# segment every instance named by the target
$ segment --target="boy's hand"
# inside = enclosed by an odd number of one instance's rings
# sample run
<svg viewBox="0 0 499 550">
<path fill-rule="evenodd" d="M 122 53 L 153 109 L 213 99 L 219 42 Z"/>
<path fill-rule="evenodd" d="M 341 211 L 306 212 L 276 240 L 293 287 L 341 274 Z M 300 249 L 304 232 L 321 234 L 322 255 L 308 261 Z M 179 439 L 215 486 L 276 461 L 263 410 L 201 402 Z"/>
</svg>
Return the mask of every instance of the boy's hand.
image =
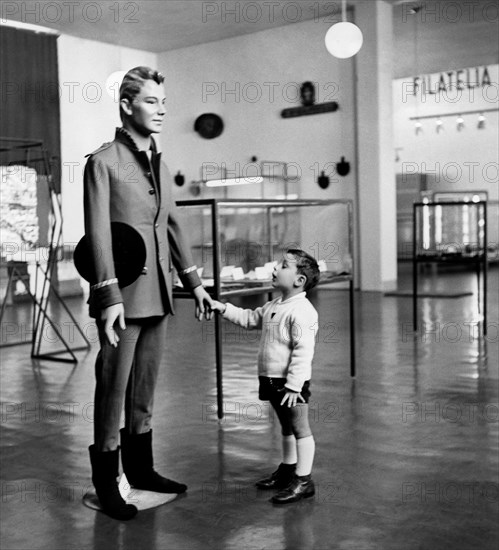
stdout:
<svg viewBox="0 0 499 550">
<path fill-rule="evenodd" d="M 215 311 L 217 311 L 223 314 L 224 313 L 225 313 L 226 308 L 226 304 L 223 303 L 216 300 L 212 300 L 211 309 Z"/>
<path fill-rule="evenodd" d="M 300 392 L 296 392 L 288 389 L 286 387 L 279 391 L 285 391 L 285 394 L 280 404 L 280 405 L 284 405 L 287 400 L 288 402 L 288 407 L 290 408 L 294 407 L 298 404 L 298 400 L 301 400 L 301 402 L 305 403 L 305 399 L 302 396 Z"/>
</svg>

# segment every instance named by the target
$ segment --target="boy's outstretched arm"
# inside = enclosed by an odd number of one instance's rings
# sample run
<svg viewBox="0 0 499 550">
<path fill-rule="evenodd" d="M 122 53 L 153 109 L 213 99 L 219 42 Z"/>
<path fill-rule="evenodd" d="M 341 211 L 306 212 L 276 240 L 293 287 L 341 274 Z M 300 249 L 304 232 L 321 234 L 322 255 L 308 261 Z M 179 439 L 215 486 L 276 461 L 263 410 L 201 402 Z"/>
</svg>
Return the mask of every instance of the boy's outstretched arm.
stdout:
<svg viewBox="0 0 499 550">
<path fill-rule="evenodd" d="M 262 322 L 263 308 L 259 307 L 254 310 L 240 308 L 228 303 L 223 303 L 213 299 L 211 307 L 212 311 L 218 311 L 227 319 L 233 323 L 248 329 L 258 329 L 262 327 Z"/>
</svg>

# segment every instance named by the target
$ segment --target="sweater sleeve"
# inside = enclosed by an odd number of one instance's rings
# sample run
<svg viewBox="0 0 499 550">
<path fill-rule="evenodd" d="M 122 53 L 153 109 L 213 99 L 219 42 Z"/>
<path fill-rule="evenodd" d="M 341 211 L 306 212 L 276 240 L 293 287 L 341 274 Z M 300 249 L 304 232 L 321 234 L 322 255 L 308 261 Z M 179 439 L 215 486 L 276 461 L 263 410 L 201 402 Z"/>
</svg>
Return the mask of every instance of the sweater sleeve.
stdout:
<svg viewBox="0 0 499 550">
<path fill-rule="evenodd" d="M 318 327 L 318 315 L 314 307 L 301 309 L 298 315 L 294 315 L 290 316 L 289 335 L 292 350 L 290 362 L 288 368 L 285 387 L 293 391 L 301 392 L 304 382 L 311 378 L 312 362 L 315 345 L 315 339 Z"/>
<path fill-rule="evenodd" d="M 233 323 L 247 329 L 259 329 L 262 327 L 263 311 L 263 307 L 259 307 L 254 310 L 240 308 L 228 303 L 226 305 L 226 309 L 223 315 L 224 317 Z"/>
</svg>

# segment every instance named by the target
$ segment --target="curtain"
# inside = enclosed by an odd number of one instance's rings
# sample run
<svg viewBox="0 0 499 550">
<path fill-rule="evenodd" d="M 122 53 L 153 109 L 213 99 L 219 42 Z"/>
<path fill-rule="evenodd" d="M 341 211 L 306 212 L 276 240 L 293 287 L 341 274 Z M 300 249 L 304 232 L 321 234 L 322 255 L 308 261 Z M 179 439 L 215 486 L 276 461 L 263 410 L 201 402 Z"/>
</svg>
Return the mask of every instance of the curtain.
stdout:
<svg viewBox="0 0 499 550">
<path fill-rule="evenodd" d="M 55 190 L 60 191 L 60 115 L 57 47 L 57 36 L 0 26 L 0 74 L 1 90 L 0 113 L 0 137 L 42 140 L 49 157 Z M 24 152 L 9 152 L 9 162 L 24 156 Z M 39 172 L 41 164 L 33 159 L 32 167 Z M 38 156 L 35 151 L 32 156 Z"/>
</svg>

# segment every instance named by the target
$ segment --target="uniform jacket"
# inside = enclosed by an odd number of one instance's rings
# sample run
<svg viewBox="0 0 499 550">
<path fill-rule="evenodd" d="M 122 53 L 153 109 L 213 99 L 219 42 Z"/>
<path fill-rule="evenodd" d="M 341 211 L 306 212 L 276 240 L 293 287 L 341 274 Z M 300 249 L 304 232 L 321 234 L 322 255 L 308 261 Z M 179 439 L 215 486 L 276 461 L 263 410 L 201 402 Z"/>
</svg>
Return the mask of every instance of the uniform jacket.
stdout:
<svg viewBox="0 0 499 550">
<path fill-rule="evenodd" d="M 91 284 L 89 303 L 91 317 L 97 317 L 102 309 L 117 303 L 124 303 L 125 318 L 143 318 L 173 312 L 171 269 L 176 268 L 185 288 L 191 290 L 201 284 L 191 257 L 190 246 L 180 220 L 180 215 L 172 196 L 172 178 L 166 166 L 161 160 L 161 153 L 156 152 L 153 141 L 151 162 L 145 151 L 139 151 L 132 137 L 123 128 L 117 128 L 114 142 L 106 143 L 89 156 L 84 173 L 84 194 L 85 232 L 90 243 L 95 271 L 95 277 Z M 136 229 L 142 237 L 146 246 L 146 263 L 139 278 L 132 284 L 122 289 L 118 286 L 113 263 L 110 226 L 111 222 L 124 222 Z"/>
</svg>

